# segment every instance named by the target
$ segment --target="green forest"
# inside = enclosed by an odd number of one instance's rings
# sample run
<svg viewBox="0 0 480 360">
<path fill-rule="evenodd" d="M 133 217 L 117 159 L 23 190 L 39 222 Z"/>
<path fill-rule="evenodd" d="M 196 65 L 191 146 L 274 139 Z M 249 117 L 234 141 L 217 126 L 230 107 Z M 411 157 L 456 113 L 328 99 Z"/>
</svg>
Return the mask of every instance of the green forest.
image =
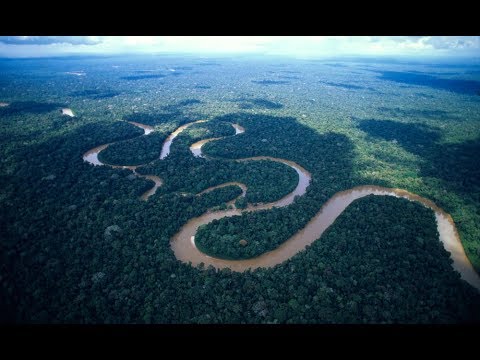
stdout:
<svg viewBox="0 0 480 360">
<path fill-rule="evenodd" d="M 0 101 L 9 105 L 0 107 L 0 229 L 0 323 L 104 324 L 144 323 L 181 324 L 237 323 L 241 324 L 374 323 L 478 323 L 480 319 L 480 293 L 461 278 L 439 239 L 433 210 L 404 199 L 371 195 L 353 202 L 315 243 L 276 267 L 243 272 L 187 264 L 177 260 L 170 246 L 171 239 L 186 222 L 209 211 L 223 210 L 233 199 L 237 208 L 279 200 L 297 187 L 298 175 L 291 167 L 272 161 L 233 161 L 245 157 L 268 156 L 294 161 L 311 173 L 312 179 L 307 191 L 289 206 L 253 212 L 214 221 L 201 227 L 194 242 L 207 255 L 228 259 L 249 259 L 274 249 L 303 228 L 335 193 L 363 184 L 405 189 L 431 200 L 451 214 L 471 263 L 480 272 L 480 140 L 478 96 L 469 90 L 479 79 L 443 81 L 409 75 L 418 65 L 348 63 L 334 74 L 327 63 L 304 62 L 255 64 L 217 60 L 208 67 L 204 60 L 176 59 L 177 76 L 162 70 L 142 75 L 143 69 L 159 68 L 173 59 L 115 60 L 115 69 L 112 60 L 30 61 L 15 63 L 0 60 Z M 154 182 L 132 174 L 131 170 L 91 165 L 81 158 L 86 151 L 108 142 L 113 144 L 99 154 L 100 161 L 114 165 L 146 165 L 136 168 L 138 174 L 159 176 L 164 182 L 146 202 L 139 198 Z M 179 126 L 203 119 L 177 135 L 165 160 L 159 159 L 163 141 Z M 198 140 L 221 137 L 202 146 L 207 158 L 193 157 L 189 147 Z M 241 182 L 248 188 L 244 199 L 238 186 L 225 186 L 197 196 L 202 190 L 228 182 Z M 155 127 L 148 136 L 128 120 Z M 89 76 L 64 75 L 81 67 Z M 63 107 L 72 108 L 75 118 L 60 114 Z M 246 132 L 236 136 L 232 124 L 240 124 Z M 239 243 L 248 238 L 247 247 Z"/>
</svg>

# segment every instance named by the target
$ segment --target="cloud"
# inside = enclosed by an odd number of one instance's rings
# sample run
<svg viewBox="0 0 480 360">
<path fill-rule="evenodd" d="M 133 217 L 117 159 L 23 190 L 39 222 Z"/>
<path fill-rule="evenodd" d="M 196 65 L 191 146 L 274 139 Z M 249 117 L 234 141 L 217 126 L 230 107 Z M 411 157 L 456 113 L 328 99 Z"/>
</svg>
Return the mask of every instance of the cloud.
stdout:
<svg viewBox="0 0 480 360">
<path fill-rule="evenodd" d="M 433 48 L 438 49 L 480 49 L 480 36 L 436 36 L 434 37 L 428 37 L 425 42 L 426 43 L 433 46 Z"/>
<path fill-rule="evenodd" d="M 43 45 L 60 44 L 83 45 L 95 45 L 101 43 L 102 41 L 99 37 L 95 36 L 0 36 L 0 42 L 5 44 L 16 45 Z"/>
<path fill-rule="evenodd" d="M 195 36 L 57 36 L 0 36 L 0 57 L 45 57 L 49 56 L 99 54 L 103 55 L 120 54 L 160 54 L 165 53 L 188 54 L 238 54 L 281 55 L 299 58 L 318 58 L 336 56 L 360 56 L 364 55 L 377 56 L 394 56 L 398 55 L 413 56 L 457 55 L 476 56 L 480 53 L 480 37 L 468 36 Z"/>
</svg>

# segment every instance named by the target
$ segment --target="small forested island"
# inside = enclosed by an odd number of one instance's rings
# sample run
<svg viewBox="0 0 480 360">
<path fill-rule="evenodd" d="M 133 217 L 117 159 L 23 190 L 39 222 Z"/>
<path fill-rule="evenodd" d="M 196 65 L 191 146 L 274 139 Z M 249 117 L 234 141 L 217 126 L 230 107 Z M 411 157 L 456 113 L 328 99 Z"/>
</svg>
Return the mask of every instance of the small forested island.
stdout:
<svg viewBox="0 0 480 360">
<path fill-rule="evenodd" d="M 358 58 L 340 61 L 276 58 L 270 60 L 159 56 L 68 59 L 0 59 L 0 126 L 1 130 L 0 215 L 1 226 L 0 323 L 39 324 L 146 324 L 228 324 L 480 323 L 480 141 L 479 64 L 375 62 Z"/>
</svg>

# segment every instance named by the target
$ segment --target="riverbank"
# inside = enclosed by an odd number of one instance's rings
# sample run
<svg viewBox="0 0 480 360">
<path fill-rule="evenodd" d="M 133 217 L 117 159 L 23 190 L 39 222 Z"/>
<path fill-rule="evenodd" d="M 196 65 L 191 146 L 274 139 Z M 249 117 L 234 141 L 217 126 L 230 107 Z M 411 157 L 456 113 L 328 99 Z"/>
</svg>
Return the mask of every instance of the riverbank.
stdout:
<svg viewBox="0 0 480 360">
<path fill-rule="evenodd" d="M 289 259 L 317 240 L 321 241 L 321 237 L 324 232 L 353 201 L 369 195 L 402 197 L 412 201 L 418 202 L 434 211 L 440 240 L 446 250 L 450 252 L 453 261 L 452 267 L 459 272 L 462 278 L 480 291 L 480 279 L 466 255 L 454 222 L 451 216 L 430 200 L 402 189 L 396 189 L 367 185 L 357 187 L 337 193 L 326 202 L 315 216 L 308 222 L 306 226 L 275 249 L 257 257 L 243 260 L 229 260 L 210 256 L 200 251 L 195 244 L 195 236 L 200 226 L 225 217 L 238 216 L 244 213 L 270 209 L 274 207 L 283 207 L 292 204 L 296 198 L 304 195 L 311 181 L 311 173 L 293 161 L 265 156 L 260 156 L 243 159 L 235 159 L 231 161 L 256 161 L 265 160 L 279 162 L 291 167 L 297 172 L 299 179 L 297 186 L 291 193 L 272 203 L 254 205 L 249 204 L 245 210 L 235 209 L 216 211 L 209 211 L 198 217 L 189 220 L 170 240 L 171 247 L 177 259 L 195 266 L 203 263 L 205 267 L 212 266 L 218 269 L 228 268 L 233 271 L 241 272 L 258 268 L 268 268 L 279 264 Z M 111 144 L 104 144 L 92 149 L 83 155 L 84 160 L 96 166 L 105 165 L 115 168 L 128 168 L 137 176 L 143 177 L 154 181 L 155 186 L 141 196 L 141 200 L 147 200 L 163 182 L 159 177 L 152 175 L 140 175 L 135 171 L 138 166 L 115 166 L 102 163 L 98 159 L 98 154 Z M 176 136 L 194 123 L 204 122 L 207 120 L 201 120 L 180 126 L 165 141 L 162 147 L 160 159 L 164 159 L 169 154 L 171 145 Z M 190 146 L 193 155 L 207 158 L 202 152 L 202 146 L 207 142 L 221 139 L 224 137 L 205 139 Z M 245 196 L 247 189 L 244 184 L 231 182 L 209 188 L 197 194 L 199 196 L 220 187 L 235 185 L 242 189 L 242 194 L 238 197 Z M 153 131 L 151 127 L 138 123 L 131 123 L 144 129 L 144 135 Z M 237 124 L 232 124 L 236 131 L 234 136 L 242 133 L 246 130 Z M 228 203 L 233 206 L 236 198 Z"/>
</svg>

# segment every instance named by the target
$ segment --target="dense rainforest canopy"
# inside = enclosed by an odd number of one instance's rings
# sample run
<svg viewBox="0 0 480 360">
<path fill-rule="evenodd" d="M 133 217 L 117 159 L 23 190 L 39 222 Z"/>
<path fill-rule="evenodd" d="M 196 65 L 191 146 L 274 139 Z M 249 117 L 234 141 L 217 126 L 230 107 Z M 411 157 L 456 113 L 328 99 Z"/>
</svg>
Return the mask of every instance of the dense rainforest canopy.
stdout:
<svg viewBox="0 0 480 360">
<path fill-rule="evenodd" d="M 354 186 L 369 184 L 406 189 L 430 199 L 452 214 L 466 252 L 476 269 L 480 271 L 480 167 L 478 156 L 480 136 L 478 95 L 471 91 L 480 81 L 467 67 L 456 76 L 440 74 L 450 69 L 417 65 L 346 63 L 333 69 L 327 63 L 306 61 L 255 63 L 215 59 L 216 66 L 204 66 L 205 60 L 164 59 L 136 60 L 118 58 L 63 62 L 38 60 L 0 61 L 0 101 L 9 105 L 0 107 L 0 222 L 1 228 L 0 303 L 1 321 L 24 323 L 453 323 L 480 321 L 480 293 L 460 278 L 438 238 L 433 211 L 404 199 L 371 196 L 355 201 L 314 244 L 275 268 L 236 273 L 229 270 L 198 269 L 175 259 L 169 240 L 185 222 L 208 211 L 223 208 L 242 193 L 238 186 L 226 186 L 198 196 L 194 195 L 210 187 L 233 181 L 244 183 L 248 189 L 245 199 L 237 200 L 237 206 L 277 200 L 293 190 L 299 178 L 294 170 L 283 164 L 270 161 L 235 162 L 230 159 L 258 156 L 271 156 L 295 161 L 313 174 L 306 194 L 287 207 L 218 220 L 200 229 L 197 245 L 209 254 L 229 258 L 250 258 L 277 247 L 306 224 L 333 194 Z M 137 169 L 138 173 L 160 175 L 164 184 L 145 202 L 138 197 L 153 186 L 151 181 L 133 175 L 129 170 L 90 165 L 82 160 L 83 153 L 97 145 L 116 142 L 99 155 L 103 162 L 122 165 L 149 164 Z M 202 118 L 209 121 L 191 126 L 175 139 L 168 157 L 159 161 L 162 142 L 179 126 Z M 201 139 L 225 136 L 202 147 L 210 159 L 193 157 L 188 146 Z M 128 120 L 152 126 L 156 131 L 146 136 Z M 157 65 L 173 61 L 180 70 L 173 76 Z M 235 137 L 232 122 L 245 127 L 245 133 Z M 60 108 L 71 107 L 76 117 L 61 115 Z M 68 75 L 82 68 L 86 76 Z M 411 76 L 411 71 L 425 71 L 425 76 Z M 159 69 L 145 75 L 137 71 Z"/>
</svg>

